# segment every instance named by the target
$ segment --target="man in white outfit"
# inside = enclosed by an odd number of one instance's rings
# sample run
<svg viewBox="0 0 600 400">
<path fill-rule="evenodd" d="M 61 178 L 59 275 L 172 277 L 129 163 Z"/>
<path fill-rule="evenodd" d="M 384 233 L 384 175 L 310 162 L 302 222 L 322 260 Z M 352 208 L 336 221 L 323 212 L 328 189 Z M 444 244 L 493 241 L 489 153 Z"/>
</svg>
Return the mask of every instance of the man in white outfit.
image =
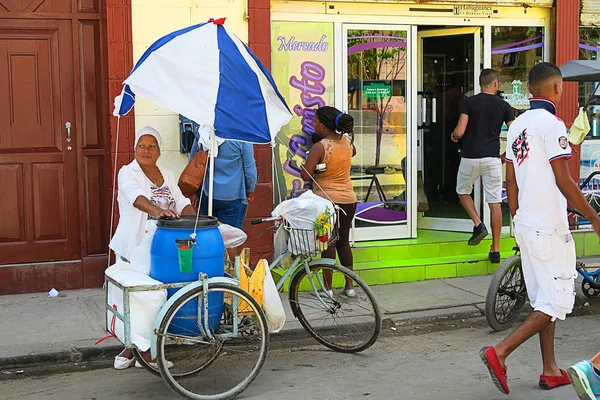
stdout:
<svg viewBox="0 0 600 400">
<path fill-rule="evenodd" d="M 556 116 L 556 106 L 562 95 L 562 76 L 559 68 L 550 63 L 539 63 L 531 69 L 529 77 L 529 90 L 535 97 L 531 99 L 531 109 L 518 117 L 510 127 L 507 138 L 507 165 L 506 180 L 510 212 L 513 217 L 515 237 L 521 251 L 522 268 L 530 302 L 534 310 L 526 320 L 507 337 L 495 346 L 484 347 L 479 353 L 499 390 L 508 395 L 506 359 L 517 347 L 536 334 L 540 336 L 543 367 L 538 384 L 543 389 L 552 389 L 570 383 L 567 373 L 557 366 L 554 353 L 555 320 L 564 320 L 572 310 L 575 296 L 576 260 L 575 245 L 569 229 L 567 213 L 567 201 L 590 221 L 595 232 L 600 236 L 600 219 L 587 201 L 570 175 L 567 160 L 571 155 L 565 124 Z"/>
</svg>

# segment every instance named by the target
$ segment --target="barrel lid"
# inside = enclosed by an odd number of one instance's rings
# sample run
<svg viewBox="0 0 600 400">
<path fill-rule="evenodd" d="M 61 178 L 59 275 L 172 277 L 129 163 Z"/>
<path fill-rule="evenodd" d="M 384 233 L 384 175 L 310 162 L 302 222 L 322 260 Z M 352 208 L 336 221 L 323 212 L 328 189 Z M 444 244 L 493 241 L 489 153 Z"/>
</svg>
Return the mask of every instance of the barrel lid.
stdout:
<svg viewBox="0 0 600 400">
<path fill-rule="evenodd" d="M 178 219 L 166 219 L 162 218 L 157 221 L 157 226 L 167 228 L 194 228 L 196 225 L 196 215 L 183 215 Z M 199 216 L 198 219 L 197 228 L 203 228 L 214 227 L 218 226 L 218 220 L 216 217 L 206 216 Z"/>
</svg>

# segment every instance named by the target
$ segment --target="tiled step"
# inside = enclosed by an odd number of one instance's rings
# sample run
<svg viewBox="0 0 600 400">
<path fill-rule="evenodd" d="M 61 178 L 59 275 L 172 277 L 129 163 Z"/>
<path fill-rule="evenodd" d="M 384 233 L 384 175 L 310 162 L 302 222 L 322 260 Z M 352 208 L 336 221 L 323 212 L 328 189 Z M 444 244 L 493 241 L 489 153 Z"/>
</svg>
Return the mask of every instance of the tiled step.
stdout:
<svg viewBox="0 0 600 400">
<path fill-rule="evenodd" d="M 453 232 L 436 232 L 431 238 L 421 234 L 418 239 L 410 239 L 356 243 L 352 249 L 355 263 L 354 269 L 368 285 L 386 284 L 419 281 L 429 279 L 449 278 L 493 274 L 500 264 L 489 263 L 488 254 L 492 239 L 486 239 L 477 246 L 469 246 L 466 241 L 470 235 Z M 593 232 L 574 232 L 573 236 L 575 241 L 578 256 L 589 256 L 600 255 L 600 246 L 598 238 Z M 502 260 L 514 254 L 515 240 L 508 235 L 503 235 L 500 243 Z M 274 270 L 274 277 L 277 282 L 278 272 Z M 284 285 L 286 291 L 289 282 Z"/>
<path fill-rule="evenodd" d="M 430 279 L 449 278 L 493 274 L 500 264 L 489 263 L 488 254 L 471 254 L 467 255 L 411 259 L 396 260 L 360 263 L 355 264 L 354 268 L 368 285 L 410 282 Z M 506 252 L 506 256 L 514 254 Z"/>
<path fill-rule="evenodd" d="M 469 246 L 466 241 L 460 241 L 433 243 L 399 244 L 392 244 L 385 246 L 372 246 L 368 247 L 364 246 L 353 248 L 353 252 L 355 264 L 375 261 L 386 262 L 394 260 L 409 260 L 413 261 L 421 259 L 430 259 L 438 257 L 444 258 L 454 256 L 464 257 L 470 255 L 479 255 L 488 253 L 491 245 L 491 240 L 485 240 L 477 246 Z M 501 247 L 501 253 L 510 253 L 515 244 L 514 239 L 508 238 L 503 238 L 500 243 Z"/>
</svg>

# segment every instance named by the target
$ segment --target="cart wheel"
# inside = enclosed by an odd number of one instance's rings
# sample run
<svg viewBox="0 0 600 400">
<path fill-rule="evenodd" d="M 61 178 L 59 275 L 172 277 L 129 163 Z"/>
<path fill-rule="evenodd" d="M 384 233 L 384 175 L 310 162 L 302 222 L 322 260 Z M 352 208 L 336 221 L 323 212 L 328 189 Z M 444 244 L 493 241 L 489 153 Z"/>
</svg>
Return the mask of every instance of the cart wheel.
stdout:
<svg viewBox="0 0 600 400">
<path fill-rule="evenodd" d="M 490 327 L 496 331 L 502 331 L 510 327 L 522 312 L 527 300 L 527 293 L 521 266 L 521 259 L 519 255 L 515 255 L 506 259 L 498 269 L 493 277 L 488 290 L 486 299 L 485 316 Z"/>
<path fill-rule="evenodd" d="M 600 295 L 600 290 L 597 289 L 592 287 L 588 281 L 584 278 L 581 285 L 581 288 L 584 295 L 589 298 L 594 298 Z M 598 277 L 596 274 L 594 277 L 594 282 L 598 284 Z"/>
<path fill-rule="evenodd" d="M 151 365 L 144 359 L 142 355 L 137 348 L 133 348 L 132 350 L 136 360 L 145 370 L 156 376 L 161 376 L 157 366 L 155 367 Z"/>
<path fill-rule="evenodd" d="M 206 297 L 202 287 L 194 288 L 179 299 L 168 309 L 158 329 L 157 346 L 159 371 L 165 382 L 178 394 L 189 399 L 204 400 L 221 400 L 234 398 L 244 391 L 258 375 L 266 358 L 269 340 L 267 323 L 263 311 L 250 294 L 236 286 L 228 283 L 209 283 Z M 208 303 L 208 327 L 204 321 L 205 298 Z M 197 313 L 201 310 L 201 323 L 198 322 Z"/>
</svg>

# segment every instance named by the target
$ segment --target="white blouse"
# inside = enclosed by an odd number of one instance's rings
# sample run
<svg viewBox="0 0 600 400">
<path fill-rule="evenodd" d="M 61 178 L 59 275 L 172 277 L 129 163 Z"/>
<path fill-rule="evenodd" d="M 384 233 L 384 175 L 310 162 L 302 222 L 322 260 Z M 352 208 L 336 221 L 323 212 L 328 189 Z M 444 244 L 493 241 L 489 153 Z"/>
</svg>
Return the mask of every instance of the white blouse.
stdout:
<svg viewBox="0 0 600 400">
<path fill-rule="evenodd" d="M 137 247 L 142 241 L 145 231 L 145 224 L 148 218 L 148 214 L 134 207 L 133 204 L 140 195 L 150 199 L 152 195 L 151 182 L 145 175 L 137 161 L 135 160 L 129 164 L 122 167 L 119 172 L 118 177 L 118 201 L 120 218 L 116 231 L 108 247 L 113 250 L 117 255 L 129 259 L 133 248 Z M 158 168 L 163 176 L 165 183 L 168 187 L 175 201 L 177 213 L 181 214 L 182 210 L 187 206 L 191 204 L 189 199 L 184 196 L 178 186 L 174 175 L 170 170 L 163 168 Z"/>
</svg>

